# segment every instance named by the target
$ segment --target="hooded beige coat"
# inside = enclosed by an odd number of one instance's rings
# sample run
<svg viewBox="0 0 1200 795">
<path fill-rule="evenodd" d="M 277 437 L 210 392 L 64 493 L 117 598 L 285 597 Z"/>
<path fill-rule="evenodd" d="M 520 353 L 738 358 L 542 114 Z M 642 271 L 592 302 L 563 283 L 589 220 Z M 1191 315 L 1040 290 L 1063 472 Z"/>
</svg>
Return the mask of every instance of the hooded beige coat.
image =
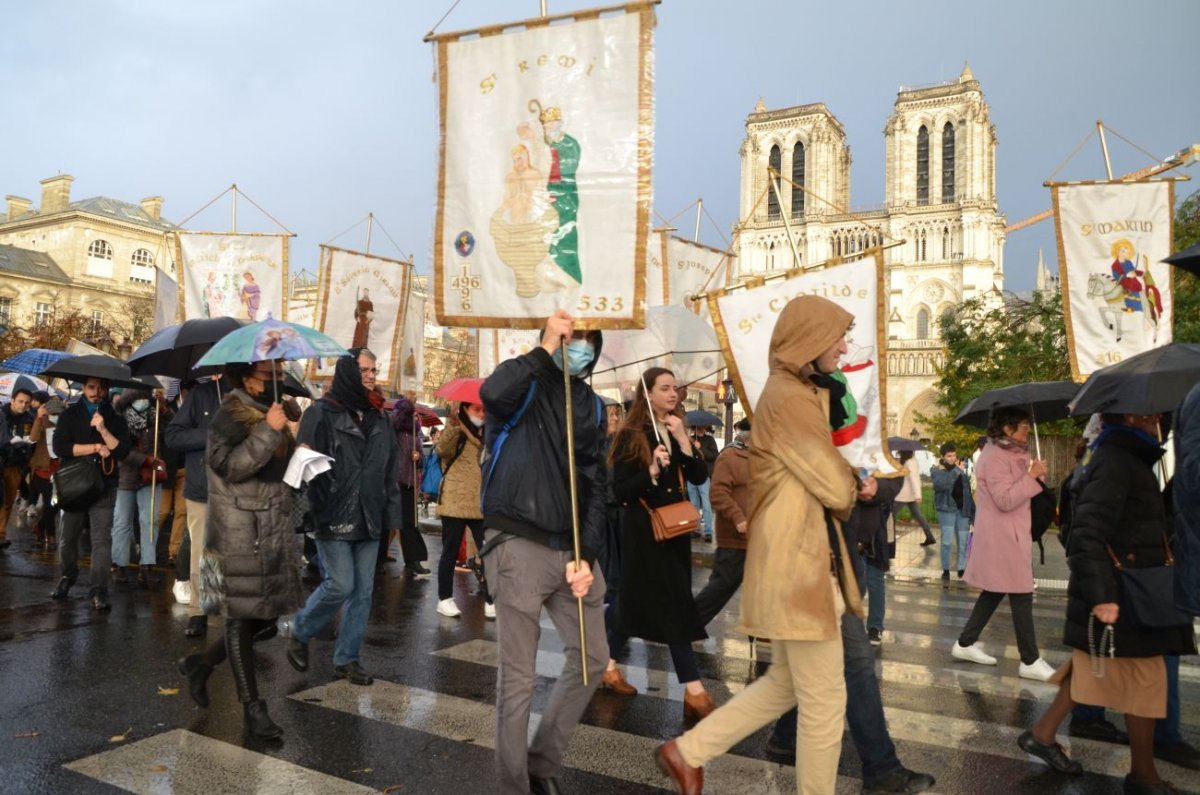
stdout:
<svg viewBox="0 0 1200 795">
<path fill-rule="evenodd" d="M 826 508 L 837 519 L 835 552 L 841 559 L 839 582 L 847 611 L 864 616 L 861 598 L 839 524 L 849 516 L 857 496 L 857 482 L 852 468 L 833 445 L 829 423 L 829 394 L 798 373 L 834 344 L 849 329 L 854 317 L 828 299 L 807 295 L 791 300 L 779 315 L 770 344 L 770 375 L 754 411 L 750 457 L 749 540 L 742 595 L 740 631 L 753 636 L 780 640 L 827 641 L 840 637 L 840 625 L 830 581 L 831 551 L 825 516 Z"/>
</svg>

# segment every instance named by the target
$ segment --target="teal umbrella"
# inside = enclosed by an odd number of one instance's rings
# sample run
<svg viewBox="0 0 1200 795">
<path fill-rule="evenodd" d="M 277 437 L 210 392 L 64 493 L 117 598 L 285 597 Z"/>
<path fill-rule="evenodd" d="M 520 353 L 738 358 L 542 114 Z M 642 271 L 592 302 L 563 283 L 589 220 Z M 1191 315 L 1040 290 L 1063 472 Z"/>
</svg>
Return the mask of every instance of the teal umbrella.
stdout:
<svg viewBox="0 0 1200 795">
<path fill-rule="evenodd" d="M 195 363 L 194 368 L 224 365 L 230 363 L 301 359 L 319 357 L 338 357 L 347 355 L 348 351 L 327 335 L 309 327 L 268 318 L 266 320 L 240 328 L 227 334 L 217 342 Z"/>
</svg>

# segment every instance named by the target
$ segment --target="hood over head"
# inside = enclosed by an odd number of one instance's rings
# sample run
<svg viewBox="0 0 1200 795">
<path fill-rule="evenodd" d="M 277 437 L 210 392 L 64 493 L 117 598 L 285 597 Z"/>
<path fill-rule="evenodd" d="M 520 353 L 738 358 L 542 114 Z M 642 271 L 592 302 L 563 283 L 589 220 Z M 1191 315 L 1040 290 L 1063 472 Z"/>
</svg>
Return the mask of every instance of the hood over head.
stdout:
<svg viewBox="0 0 1200 795">
<path fill-rule="evenodd" d="M 811 363 L 842 337 L 853 323 L 854 316 L 842 307 L 823 297 L 811 295 L 801 295 L 789 301 L 780 314 L 773 331 L 769 351 L 770 369 L 798 373 L 802 367 Z"/>
<path fill-rule="evenodd" d="M 592 360 L 575 378 L 584 379 L 589 378 L 600 357 L 603 345 L 603 337 L 602 332 L 598 329 L 586 330 L 585 339 L 593 345 L 594 353 Z M 539 344 L 545 335 L 545 329 L 542 329 L 539 339 Z"/>
</svg>

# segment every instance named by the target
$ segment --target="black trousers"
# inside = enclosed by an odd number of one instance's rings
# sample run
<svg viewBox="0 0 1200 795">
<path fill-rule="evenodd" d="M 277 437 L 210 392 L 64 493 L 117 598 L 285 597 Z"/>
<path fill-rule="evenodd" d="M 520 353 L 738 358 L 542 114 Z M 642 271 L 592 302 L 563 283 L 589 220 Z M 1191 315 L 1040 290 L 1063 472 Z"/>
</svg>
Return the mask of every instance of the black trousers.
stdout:
<svg viewBox="0 0 1200 795">
<path fill-rule="evenodd" d="M 450 599 L 453 595 L 454 568 L 465 532 L 470 529 L 477 549 L 482 549 L 484 544 L 484 534 L 483 519 L 470 519 L 442 516 L 442 546 L 437 569 L 439 600 Z"/>
<path fill-rule="evenodd" d="M 403 520 L 399 532 L 401 549 L 404 565 L 414 565 L 428 560 L 428 552 L 425 541 L 418 528 L 415 513 L 415 495 L 413 486 L 399 485 L 401 491 Z M 381 534 L 378 560 L 382 564 L 386 556 L 387 549 L 390 544 L 390 531 L 396 528 L 387 528 Z"/>
<path fill-rule="evenodd" d="M 983 591 L 979 596 L 959 638 L 959 644 L 964 647 L 970 646 L 977 642 L 982 631 L 1003 599 L 1008 596 L 1021 662 L 1027 665 L 1034 663 L 1040 656 L 1038 648 L 1032 612 L 1033 598 L 1032 593 L 1003 593 Z"/>
<path fill-rule="evenodd" d="M 725 606 L 742 584 L 746 557 L 746 551 L 741 549 L 728 549 L 718 548 L 715 553 L 713 568 L 707 583 L 694 599 L 699 618 L 700 626 L 706 626 Z"/>
<path fill-rule="evenodd" d="M 61 536 L 59 548 L 62 575 L 74 583 L 78 575 L 79 542 L 85 520 L 89 522 L 91 542 L 90 596 L 106 595 L 111 577 L 112 549 L 111 534 L 117 487 L 110 484 L 96 501 L 84 511 L 63 511 L 61 522 Z"/>
</svg>

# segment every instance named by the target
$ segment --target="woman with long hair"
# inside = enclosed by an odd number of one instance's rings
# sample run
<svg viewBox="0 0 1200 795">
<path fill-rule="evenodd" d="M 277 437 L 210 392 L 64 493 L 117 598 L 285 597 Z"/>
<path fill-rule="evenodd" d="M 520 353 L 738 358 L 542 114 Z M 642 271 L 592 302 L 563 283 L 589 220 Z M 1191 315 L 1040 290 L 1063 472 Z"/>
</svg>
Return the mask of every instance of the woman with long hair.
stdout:
<svg viewBox="0 0 1200 795">
<path fill-rule="evenodd" d="M 662 542 L 655 541 L 648 509 L 687 500 L 686 482 L 699 485 L 709 476 L 704 461 L 692 455 L 692 444 L 687 434 L 673 372 L 657 367 L 645 371 L 630 409 L 611 444 L 612 489 L 616 499 L 623 504 L 621 568 L 621 591 L 611 611 L 608 632 L 610 655 L 619 655 L 631 636 L 668 645 L 677 676 L 685 688 L 684 717 L 704 717 L 714 709 L 714 702 L 701 683 L 691 643 L 707 637 L 699 620 L 692 593 L 690 538 L 686 535 Z M 624 678 L 611 657 L 601 685 L 620 694 L 632 695 L 637 692 Z"/>
<path fill-rule="evenodd" d="M 451 618 L 460 616 L 461 612 L 453 598 L 454 568 L 464 534 L 469 528 L 477 549 L 484 547 L 484 530 L 481 503 L 481 459 L 485 413 L 482 404 L 459 403 L 456 415 L 458 422 L 450 426 L 442 435 L 436 449 L 441 462 L 443 474 L 439 492 L 438 511 L 442 525 L 442 548 L 438 564 L 438 614 Z M 480 559 L 476 555 L 474 563 L 481 580 L 485 617 L 495 619 L 495 609 L 483 579 Z"/>
<path fill-rule="evenodd" d="M 979 636 L 1003 599 L 1008 596 L 1020 658 L 1019 677 L 1046 682 L 1055 671 L 1039 654 L 1032 613 L 1033 591 L 1032 560 L 1031 499 L 1040 493 L 1047 470 L 1045 461 L 1029 459 L 1028 441 L 1031 425 L 1030 414 L 1018 408 L 1001 408 L 993 411 L 987 432 L 988 440 L 977 465 L 976 523 L 971 553 L 962 580 L 982 591 L 952 651 L 953 658 L 985 665 L 997 665 L 997 659 L 987 654 L 978 642 Z"/>
</svg>

